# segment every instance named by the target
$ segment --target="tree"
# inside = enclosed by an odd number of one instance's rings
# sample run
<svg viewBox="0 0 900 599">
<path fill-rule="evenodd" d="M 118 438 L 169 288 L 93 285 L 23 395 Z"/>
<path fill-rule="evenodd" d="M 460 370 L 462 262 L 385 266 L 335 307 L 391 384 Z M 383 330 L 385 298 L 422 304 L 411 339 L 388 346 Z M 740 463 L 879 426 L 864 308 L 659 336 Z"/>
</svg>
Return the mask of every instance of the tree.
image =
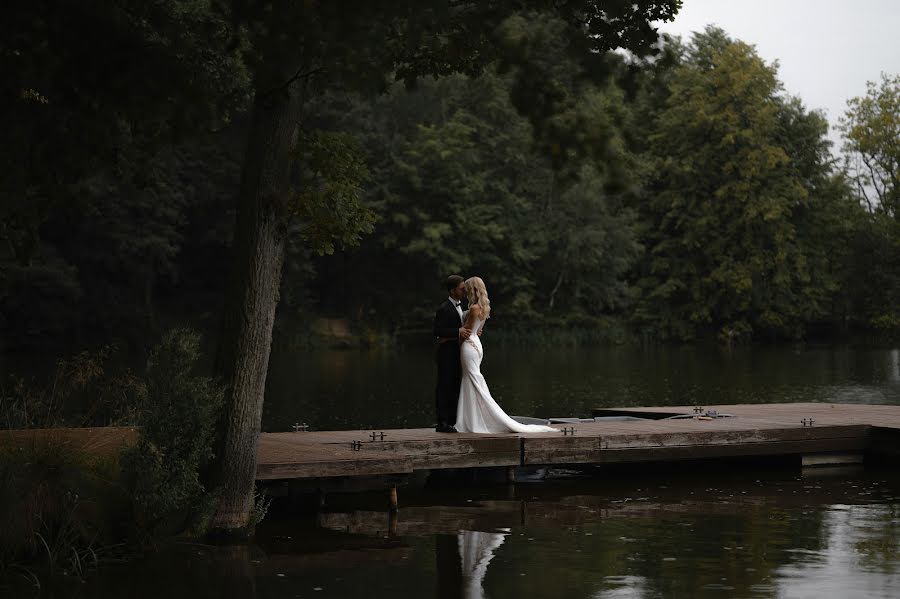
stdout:
<svg viewBox="0 0 900 599">
<path fill-rule="evenodd" d="M 848 167 L 856 183 L 857 191 L 870 212 L 880 211 L 893 218 L 900 219 L 900 75 L 889 76 L 883 73 L 880 84 L 868 81 L 866 95 L 849 99 L 847 112 L 841 122 L 841 127 L 845 140 L 844 150 L 847 155 Z"/>
<path fill-rule="evenodd" d="M 708 28 L 687 46 L 681 63 L 672 73 L 665 105 L 653 117 L 653 131 L 648 148 L 652 166 L 647 198 L 639 205 L 647 229 L 643 239 L 648 252 L 639 283 L 644 293 L 636 318 L 663 336 L 688 339 L 710 328 L 726 338 L 763 332 L 792 337 L 800 336 L 804 322 L 823 315 L 833 283 L 820 279 L 822 252 L 807 244 L 799 232 L 810 216 L 828 208 L 817 195 L 827 187 L 828 167 L 823 149 L 824 123 L 820 116 L 807 114 L 798 103 L 785 100 L 773 66 L 766 65 L 749 45 L 729 39 L 720 29 Z M 810 142 L 801 147 L 794 137 Z"/>
<path fill-rule="evenodd" d="M 0 309 L 6 317 L 3 337 L 18 344 L 41 336 L 76 339 L 81 328 L 121 331 L 123 321 L 145 320 L 154 281 L 171 276 L 173 258 L 181 242 L 179 227 L 192 190 L 175 171 L 189 139 L 200 146 L 210 130 L 222 127 L 247 104 L 249 80 L 240 43 L 230 52 L 230 19 L 210 9 L 206 0 L 147 2 L 130 0 L 12 2 L 0 23 L 0 56 L 5 72 L 0 81 L 0 125 L 5 133 L 0 147 L 0 168 L 4 173 L 0 187 Z"/>
<path fill-rule="evenodd" d="M 304 99 L 337 87 L 379 91 L 388 77 L 411 81 L 418 77 L 477 72 L 500 52 L 494 32 L 507 17 L 524 8 L 549 9 L 567 25 L 566 36 L 572 50 L 595 56 L 619 46 L 638 52 L 647 51 L 656 38 L 651 22 L 670 19 L 680 4 L 677 0 L 630 2 L 621 1 L 561 3 L 411 1 L 300 3 L 277 1 L 263 6 L 235 1 L 233 10 L 240 31 L 252 31 L 253 109 L 238 204 L 234 248 L 234 268 L 228 295 L 217 369 L 228 387 L 220 453 L 215 474 L 221 500 L 211 526 L 232 531 L 246 527 L 250 511 L 256 462 L 256 450 L 275 311 L 278 301 L 292 184 L 292 154 L 297 150 L 297 130 Z M 335 236 L 354 238 L 360 231 L 364 218 L 348 218 Z"/>
<path fill-rule="evenodd" d="M 866 96 L 853 98 L 848 103 L 848 109 L 841 124 L 847 168 L 860 202 L 866 209 L 868 217 L 859 220 L 851 245 L 853 253 L 851 259 L 853 268 L 848 279 L 848 295 L 854 311 L 865 323 L 880 329 L 895 331 L 900 329 L 900 313 L 896 310 L 900 299 L 900 197 L 900 94 L 900 76 L 883 75 L 880 84 L 868 82 Z"/>
</svg>

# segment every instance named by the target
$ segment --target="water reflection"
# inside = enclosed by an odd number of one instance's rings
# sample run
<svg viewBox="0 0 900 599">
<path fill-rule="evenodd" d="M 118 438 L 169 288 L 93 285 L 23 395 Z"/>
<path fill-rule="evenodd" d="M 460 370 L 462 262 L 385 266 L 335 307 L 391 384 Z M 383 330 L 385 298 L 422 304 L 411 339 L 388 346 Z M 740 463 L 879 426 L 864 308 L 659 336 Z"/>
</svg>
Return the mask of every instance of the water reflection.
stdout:
<svg viewBox="0 0 900 599">
<path fill-rule="evenodd" d="M 897 534 L 897 506 L 858 506 L 836 505 L 830 508 L 823 521 L 827 544 L 817 551 L 798 551 L 794 561 L 776 568 L 774 579 L 777 596 L 788 598 L 814 597 L 821 594 L 823 580 L 827 583 L 829 595 L 837 597 L 895 598 L 900 587 L 900 561 L 897 556 L 900 543 Z"/>
<path fill-rule="evenodd" d="M 887 380 L 894 383 L 900 382 L 900 349 L 892 349 L 888 354 Z"/>
<path fill-rule="evenodd" d="M 222 548 L 183 543 L 142 560 L 108 567 L 85 583 L 41 590 L 41 597 L 197 599 L 203 597 L 287 598 L 298 597 L 480 597 L 520 599 L 531 597 L 606 598 L 635 597 L 750 598 L 849 597 L 871 599 L 895 597 L 900 584 L 900 476 L 893 472 L 845 471 L 838 476 L 807 476 L 797 473 L 742 468 L 726 471 L 655 472 L 625 479 L 577 478 L 539 484 L 478 488 L 403 489 L 402 508 L 394 521 L 382 508 L 384 496 L 378 495 L 376 508 L 359 509 L 360 496 L 330 497 L 318 519 L 297 519 L 290 505 L 277 506 L 259 528 L 256 544 Z M 8 596 L 37 596 L 33 591 Z"/>
<path fill-rule="evenodd" d="M 619 485 L 608 481 L 585 487 L 523 489 L 518 499 L 497 498 L 496 492 L 441 493 L 441 506 L 415 506 L 402 509 L 396 532 L 408 544 L 437 532 L 438 597 L 671 597 L 800 597 L 825 596 L 879 598 L 890 597 L 900 570 L 900 483 L 896 476 L 873 476 L 859 469 L 829 474 L 779 476 L 741 472 L 728 476 L 699 473 L 687 480 L 658 478 L 650 482 Z M 382 528 L 375 512 L 355 512 L 355 516 L 333 514 L 321 522 L 352 535 L 375 535 Z M 456 536 L 459 560 L 450 542 L 453 530 L 461 530 Z"/>
</svg>

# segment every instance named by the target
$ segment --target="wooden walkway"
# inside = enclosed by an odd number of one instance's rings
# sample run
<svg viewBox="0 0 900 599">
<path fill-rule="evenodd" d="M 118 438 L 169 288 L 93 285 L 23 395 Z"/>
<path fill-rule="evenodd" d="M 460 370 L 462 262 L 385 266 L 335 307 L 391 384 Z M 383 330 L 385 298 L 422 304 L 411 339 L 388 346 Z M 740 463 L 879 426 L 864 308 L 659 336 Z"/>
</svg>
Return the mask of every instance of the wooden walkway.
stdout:
<svg viewBox="0 0 900 599">
<path fill-rule="evenodd" d="M 604 409 L 595 410 L 595 414 L 643 417 L 639 419 L 581 421 L 555 425 L 559 433 L 521 434 L 439 434 L 430 429 L 409 429 L 262 433 L 259 441 L 257 480 L 319 479 L 409 474 L 418 471 L 461 468 L 628 463 L 750 456 L 794 455 L 811 456 L 839 453 L 872 453 L 900 456 L 900 405 L 867 405 L 812 403 L 729 405 L 710 408 L 730 417 L 697 418 L 693 406 Z M 0 432 L 0 445 L 52 437 L 90 453 L 102 455 L 115 452 L 136 440 L 137 430 L 130 428 L 98 428 L 8 431 Z M 666 416 L 685 415 L 690 417 L 666 420 Z"/>
<path fill-rule="evenodd" d="M 873 452 L 900 455 L 900 406 L 809 403 L 720 406 L 714 409 L 730 417 L 695 418 L 693 406 L 601 410 L 615 415 L 654 416 L 654 419 L 580 422 L 554 425 L 561 433 L 481 435 L 436 433 L 431 429 L 407 429 L 376 431 L 340 431 L 265 433 L 260 436 L 257 479 L 264 480 L 348 477 L 411 473 L 418 470 L 510 466 L 625 463 L 754 456 Z M 668 415 L 691 415 L 683 419 L 661 419 Z"/>
</svg>

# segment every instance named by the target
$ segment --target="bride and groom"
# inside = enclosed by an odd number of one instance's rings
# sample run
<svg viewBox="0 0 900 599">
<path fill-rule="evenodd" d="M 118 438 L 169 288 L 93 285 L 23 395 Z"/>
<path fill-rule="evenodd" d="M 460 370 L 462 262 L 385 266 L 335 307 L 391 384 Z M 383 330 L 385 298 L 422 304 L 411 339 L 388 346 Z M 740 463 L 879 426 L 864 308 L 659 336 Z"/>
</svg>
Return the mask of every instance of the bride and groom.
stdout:
<svg viewBox="0 0 900 599">
<path fill-rule="evenodd" d="M 508 433 L 558 432 L 553 427 L 521 424 L 507 415 L 492 397 L 480 367 L 484 353 L 481 336 L 485 322 L 490 318 L 491 306 L 484 282 L 478 276 L 465 279 L 457 274 L 447 278 L 448 299 L 438 308 L 434 319 L 433 332 L 438 342 L 436 354 L 437 370 L 436 400 L 437 432 Z M 468 300 L 468 310 L 463 311 L 461 303 L 464 298 Z"/>
</svg>

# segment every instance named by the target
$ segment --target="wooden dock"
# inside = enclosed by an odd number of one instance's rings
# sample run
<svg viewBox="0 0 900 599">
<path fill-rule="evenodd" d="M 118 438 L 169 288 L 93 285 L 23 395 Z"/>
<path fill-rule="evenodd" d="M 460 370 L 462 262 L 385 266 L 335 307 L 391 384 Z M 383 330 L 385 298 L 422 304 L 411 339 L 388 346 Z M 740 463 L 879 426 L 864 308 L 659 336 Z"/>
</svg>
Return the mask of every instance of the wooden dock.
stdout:
<svg viewBox="0 0 900 599">
<path fill-rule="evenodd" d="M 873 453 L 900 455 L 900 406 L 813 403 L 724 405 L 695 412 L 695 406 L 628 408 L 594 411 L 621 416 L 639 416 L 641 420 L 583 421 L 554 425 L 560 433 L 518 434 L 446 434 L 427 429 L 262 433 L 259 445 L 257 476 L 259 480 L 303 479 L 408 474 L 416 471 L 461 468 L 602 464 L 781 455 L 806 456 Z M 719 417 L 705 416 L 715 409 Z M 671 420 L 670 416 L 687 416 Z"/>
<path fill-rule="evenodd" d="M 728 405 L 704 408 L 698 412 L 694 406 L 597 409 L 595 415 L 626 417 L 618 420 L 582 420 L 553 425 L 561 432 L 532 434 L 440 434 L 431 429 L 403 429 L 264 433 L 259 439 L 257 477 L 258 481 L 331 479 L 407 475 L 420 471 L 497 467 L 585 465 L 764 456 L 803 456 L 814 461 L 816 456 L 875 454 L 900 457 L 900 405 L 870 405 L 811 403 Z M 93 454 L 108 454 L 134 442 L 138 433 L 133 427 L 7 431 L 0 433 L 0 445 L 51 437 Z M 716 410 L 717 417 L 706 416 Z"/>
</svg>

